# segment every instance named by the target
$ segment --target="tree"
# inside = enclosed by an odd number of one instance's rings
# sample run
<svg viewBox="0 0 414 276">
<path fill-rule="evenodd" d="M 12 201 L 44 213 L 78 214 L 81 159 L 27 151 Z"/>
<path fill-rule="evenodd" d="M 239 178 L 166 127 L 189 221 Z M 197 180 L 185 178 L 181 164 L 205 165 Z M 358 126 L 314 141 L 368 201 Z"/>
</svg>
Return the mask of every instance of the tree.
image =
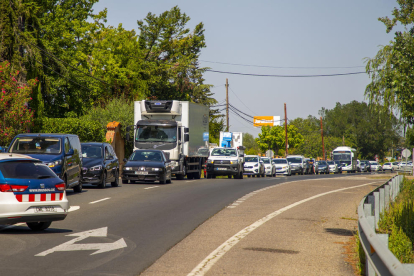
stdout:
<svg viewBox="0 0 414 276">
<path fill-rule="evenodd" d="M 255 139 L 260 149 L 263 153 L 269 150 L 273 150 L 277 154 L 284 152 L 285 144 L 285 128 L 282 126 L 272 126 L 274 127 L 266 126 L 262 126 L 261 131 L 263 132 L 258 134 L 259 138 Z M 299 146 L 304 141 L 303 136 L 299 133 L 297 128 L 293 125 L 287 125 L 288 133 L 288 141 L 289 149 L 293 149 Z M 280 153 L 279 150 L 283 150 Z"/>
<path fill-rule="evenodd" d="M 378 19 L 383 22 L 387 28 L 388 34 L 399 21 L 407 29 L 404 32 L 396 31 L 394 40 L 388 45 L 381 47 L 376 56 L 371 59 L 367 59 L 366 71 L 369 75 L 371 79 L 371 83 L 366 87 L 365 94 L 371 104 L 375 104 L 390 112 L 397 110 L 405 123 L 414 123 L 414 99 L 412 96 L 414 84 L 413 72 L 414 64 L 413 53 L 414 55 L 414 28 L 412 25 L 414 18 L 413 8 L 414 4 L 414 0 L 398 0 L 399 8 L 394 8 L 392 20 L 387 17 Z"/>
<path fill-rule="evenodd" d="M 260 151 L 259 147 L 255 139 L 252 134 L 247 133 L 243 133 L 243 146 L 247 147 L 246 148 L 245 150 L 245 154 L 248 154 L 257 155 Z"/>
<path fill-rule="evenodd" d="M 20 85 L 17 80 L 19 73 L 19 71 L 12 70 L 10 63 L 6 61 L 1 63 L 0 64 L 0 116 L 1 120 L 0 125 L 0 141 L 1 145 L 7 145 L 17 134 L 26 132 L 29 127 L 33 125 L 33 115 L 34 111 L 29 108 L 28 104 L 31 100 L 30 94 L 32 89 L 36 84 L 37 80 L 29 80 L 27 85 Z"/>
</svg>

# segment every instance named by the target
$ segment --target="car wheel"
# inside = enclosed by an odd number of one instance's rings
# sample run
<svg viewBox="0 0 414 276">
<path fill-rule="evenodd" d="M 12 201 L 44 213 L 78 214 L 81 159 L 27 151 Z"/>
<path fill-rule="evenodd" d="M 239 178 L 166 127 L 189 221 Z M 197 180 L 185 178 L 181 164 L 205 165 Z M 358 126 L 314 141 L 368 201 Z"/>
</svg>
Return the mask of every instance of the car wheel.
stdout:
<svg viewBox="0 0 414 276">
<path fill-rule="evenodd" d="M 79 193 L 81 193 L 83 189 L 83 186 L 81 182 L 80 181 L 78 185 L 73 187 L 74 192 Z"/>
<path fill-rule="evenodd" d="M 247 175 L 248 178 L 252 177 L 250 176 L 252 175 Z"/>
<path fill-rule="evenodd" d="M 26 223 L 29 228 L 34 231 L 42 231 L 48 228 L 51 224 L 51 222 L 28 222 Z"/>
<path fill-rule="evenodd" d="M 159 184 L 166 184 L 167 180 L 167 176 L 165 173 L 165 176 L 161 179 L 160 177 Z"/>
<path fill-rule="evenodd" d="M 122 183 L 124 184 L 128 184 L 128 180 L 126 179 L 122 179 Z"/>
<path fill-rule="evenodd" d="M 106 173 L 107 172 L 103 171 L 102 179 L 100 183 L 98 184 L 98 188 L 103 189 L 106 187 L 106 177 L 107 179 L 106 174 Z"/>
<path fill-rule="evenodd" d="M 111 182 L 111 186 L 114 187 L 118 187 L 119 185 L 119 174 L 117 169 L 115 173 L 115 178 L 113 182 Z"/>
</svg>

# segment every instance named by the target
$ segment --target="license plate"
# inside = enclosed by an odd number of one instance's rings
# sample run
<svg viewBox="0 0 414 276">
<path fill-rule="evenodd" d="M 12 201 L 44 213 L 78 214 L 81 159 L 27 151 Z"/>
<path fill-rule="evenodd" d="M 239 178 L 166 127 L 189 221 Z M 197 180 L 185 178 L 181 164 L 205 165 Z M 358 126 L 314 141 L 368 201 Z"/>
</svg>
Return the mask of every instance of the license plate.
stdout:
<svg viewBox="0 0 414 276">
<path fill-rule="evenodd" d="M 227 168 L 216 168 L 216 170 L 227 170 Z"/>
<path fill-rule="evenodd" d="M 46 206 L 44 207 L 35 207 L 35 213 L 50 212 L 57 212 L 56 208 L 54 207 Z"/>
<path fill-rule="evenodd" d="M 140 175 L 146 175 L 149 173 L 145 171 L 135 171 L 135 174 Z"/>
</svg>

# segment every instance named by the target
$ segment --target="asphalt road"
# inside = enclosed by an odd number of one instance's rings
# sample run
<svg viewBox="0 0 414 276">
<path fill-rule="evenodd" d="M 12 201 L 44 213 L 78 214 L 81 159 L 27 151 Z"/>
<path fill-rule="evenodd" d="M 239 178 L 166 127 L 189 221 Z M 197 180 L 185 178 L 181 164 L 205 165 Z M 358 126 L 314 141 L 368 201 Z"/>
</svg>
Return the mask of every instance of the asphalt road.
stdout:
<svg viewBox="0 0 414 276">
<path fill-rule="evenodd" d="M 238 199 L 254 191 L 278 184 L 298 180 L 343 177 L 347 175 L 334 175 L 310 175 L 270 178 L 246 178 L 242 180 L 230 179 L 173 180 L 172 184 L 163 185 L 153 184 L 124 184 L 116 189 L 109 186 L 102 190 L 92 186 L 85 186 L 82 194 L 76 194 L 68 190 L 68 196 L 72 211 L 64 221 L 55 222 L 44 232 L 33 232 L 24 225 L 0 226 L 0 256 L 1 260 L 0 275 L 138 275 L 160 258 L 171 248 L 190 234 L 201 224 Z"/>
</svg>

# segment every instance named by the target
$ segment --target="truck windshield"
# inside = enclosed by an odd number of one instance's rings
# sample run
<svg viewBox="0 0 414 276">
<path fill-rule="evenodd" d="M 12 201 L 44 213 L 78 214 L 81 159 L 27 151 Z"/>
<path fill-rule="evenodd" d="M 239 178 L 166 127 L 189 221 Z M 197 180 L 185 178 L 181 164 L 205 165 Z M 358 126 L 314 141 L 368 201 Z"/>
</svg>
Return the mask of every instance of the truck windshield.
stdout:
<svg viewBox="0 0 414 276">
<path fill-rule="evenodd" d="M 176 127 L 159 126 L 149 125 L 147 126 L 141 126 L 137 128 L 135 137 L 135 141 L 138 142 L 176 142 L 177 131 Z"/>
<path fill-rule="evenodd" d="M 235 149 L 214 149 L 211 154 L 211 156 L 237 156 L 237 153 Z"/>
</svg>

